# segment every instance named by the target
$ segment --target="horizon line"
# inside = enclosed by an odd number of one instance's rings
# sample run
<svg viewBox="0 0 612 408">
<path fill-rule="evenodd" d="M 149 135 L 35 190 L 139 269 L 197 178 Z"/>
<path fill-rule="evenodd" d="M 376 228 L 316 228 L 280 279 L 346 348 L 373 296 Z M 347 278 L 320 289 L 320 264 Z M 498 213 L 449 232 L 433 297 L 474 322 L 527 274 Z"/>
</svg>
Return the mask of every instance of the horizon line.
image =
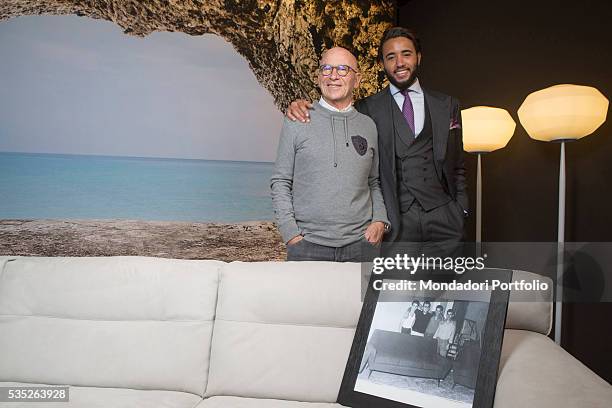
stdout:
<svg viewBox="0 0 612 408">
<path fill-rule="evenodd" d="M 238 160 L 224 159 L 215 159 L 193 158 L 166 157 L 154 156 L 141 156 L 119 155 L 97 154 L 68 153 L 56 153 L 40 152 L 6 151 L 0 151 L 0 154 L 6 153 L 11 154 L 20 154 L 43 155 L 66 156 L 76 156 L 95 157 L 118 158 L 147 159 L 176 160 L 203 161 L 216 161 L 229 162 L 248 163 L 269 164 L 273 164 L 273 161 Z"/>
</svg>

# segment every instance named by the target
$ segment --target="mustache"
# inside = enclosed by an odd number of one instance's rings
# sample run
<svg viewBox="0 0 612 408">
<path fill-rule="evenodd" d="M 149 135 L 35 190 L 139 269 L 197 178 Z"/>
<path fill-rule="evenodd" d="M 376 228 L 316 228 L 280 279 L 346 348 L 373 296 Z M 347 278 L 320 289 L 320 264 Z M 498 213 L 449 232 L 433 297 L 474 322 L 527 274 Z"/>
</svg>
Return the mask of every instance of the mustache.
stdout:
<svg viewBox="0 0 612 408">
<path fill-rule="evenodd" d="M 403 66 L 399 67 L 394 70 L 393 73 L 396 73 L 401 70 L 407 70 L 411 72 L 412 73 L 417 72 L 420 66 L 420 64 L 418 64 L 413 67 L 405 66 Z"/>
</svg>

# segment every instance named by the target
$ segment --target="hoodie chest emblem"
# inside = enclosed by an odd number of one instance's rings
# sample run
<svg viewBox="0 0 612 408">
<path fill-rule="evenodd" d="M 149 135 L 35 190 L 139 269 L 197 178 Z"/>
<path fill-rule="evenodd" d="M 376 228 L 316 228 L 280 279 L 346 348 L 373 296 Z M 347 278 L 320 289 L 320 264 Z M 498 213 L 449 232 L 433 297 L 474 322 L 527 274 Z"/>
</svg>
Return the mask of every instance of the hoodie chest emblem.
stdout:
<svg viewBox="0 0 612 408">
<path fill-rule="evenodd" d="M 357 135 L 355 136 L 351 136 L 352 143 L 357 153 L 361 156 L 365 155 L 367 151 L 368 147 L 368 143 L 366 139 L 361 136 Z"/>
</svg>

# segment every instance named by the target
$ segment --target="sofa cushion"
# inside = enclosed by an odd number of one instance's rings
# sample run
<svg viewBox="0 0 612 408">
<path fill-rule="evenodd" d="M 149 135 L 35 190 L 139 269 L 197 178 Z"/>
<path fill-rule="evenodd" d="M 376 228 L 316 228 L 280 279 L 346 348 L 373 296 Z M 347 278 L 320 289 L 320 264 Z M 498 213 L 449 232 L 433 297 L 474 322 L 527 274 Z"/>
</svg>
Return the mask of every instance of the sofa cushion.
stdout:
<svg viewBox="0 0 612 408">
<path fill-rule="evenodd" d="M 425 337 L 413 336 L 409 334 L 376 329 L 373 334 L 368 344 L 373 351 L 368 360 L 368 368 L 373 371 L 380 371 L 402 375 L 443 379 L 451 368 L 450 361 L 439 355 L 437 340 Z"/>
<path fill-rule="evenodd" d="M 211 355 L 211 362 L 206 396 L 222 395 L 317 402 L 335 402 L 354 335 L 354 331 L 361 308 L 360 264 L 314 262 L 250 263 L 234 262 L 225 266 L 222 271 Z"/>
<path fill-rule="evenodd" d="M 612 402 L 612 386 L 606 382 L 544 335 L 532 332 L 519 330 L 505 330 L 494 408 L 534 407 L 543 408 L 572 407 L 591 408 L 605 408 Z"/>
<path fill-rule="evenodd" d="M 175 260 L 138 257 L 107 257 L 103 258 L 19 258 L 5 262 L 0 275 L 0 381 L 16 381 L 83 386 L 114 387 L 184 391 L 202 396 L 207 379 L 210 343 L 216 300 L 220 262 Z"/>
<path fill-rule="evenodd" d="M 204 400 L 195 408 L 343 408 L 342 405 L 334 403 L 320 403 L 306 402 L 290 401 L 270 399 L 262 399 L 222 396 L 216 396 Z"/>
<path fill-rule="evenodd" d="M 49 406 L 63 408 L 151 408 L 157 407 L 172 408 L 192 408 L 202 401 L 200 397 L 190 393 L 169 391 L 147 390 L 142 390 L 114 388 L 76 387 L 70 385 L 69 394 L 69 402 L 55 402 L 51 404 L 38 404 L 30 402 L 0 403 L 1 408 L 26 408 L 36 406 Z M 38 384 L 7 382 L 0 382 L 0 387 L 22 387 L 43 386 L 46 384 Z"/>
</svg>

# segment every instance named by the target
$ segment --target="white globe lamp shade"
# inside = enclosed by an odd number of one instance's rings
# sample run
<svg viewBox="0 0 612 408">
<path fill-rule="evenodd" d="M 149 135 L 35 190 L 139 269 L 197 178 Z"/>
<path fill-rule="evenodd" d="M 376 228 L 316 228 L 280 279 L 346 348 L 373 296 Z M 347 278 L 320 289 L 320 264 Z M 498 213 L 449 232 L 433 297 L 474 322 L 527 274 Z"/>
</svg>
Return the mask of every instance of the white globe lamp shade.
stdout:
<svg viewBox="0 0 612 408">
<path fill-rule="evenodd" d="M 505 147 L 513 135 L 517 124 L 506 110 L 499 108 L 484 106 L 477 106 L 461 111 L 462 121 L 464 150 L 473 153 L 481 153 L 490 152 Z"/>
<path fill-rule="evenodd" d="M 528 95 L 518 110 L 519 120 L 531 138 L 542 141 L 569 140 L 574 140 L 582 138 L 592 133 L 605 122 L 609 103 L 607 98 L 594 87 L 568 84 L 557 85 L 534 92 Z"/>
</svg>

